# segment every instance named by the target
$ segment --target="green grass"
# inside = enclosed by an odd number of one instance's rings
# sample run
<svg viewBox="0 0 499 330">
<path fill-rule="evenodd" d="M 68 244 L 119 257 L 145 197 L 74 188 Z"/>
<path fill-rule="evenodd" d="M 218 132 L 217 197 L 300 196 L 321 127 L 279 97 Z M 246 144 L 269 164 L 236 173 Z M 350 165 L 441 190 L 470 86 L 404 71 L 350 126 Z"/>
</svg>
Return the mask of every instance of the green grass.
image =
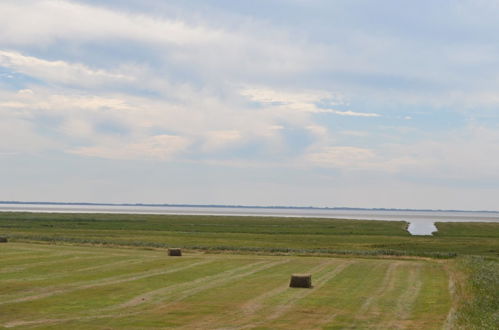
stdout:
<svg viewBox="0 0 499 330">
<path fill-rule="evenodd" d="M 175 246 L 200 250 L 221 251 L 306 254 L 313 253 L 367 255 L 397 255 L 447 257 L 464 254 L 477 255 L 499 256 L 499 223 L 476 224 L 462 223 L 438 223 L 439 233 L 434 236 L 412 237 L 406 230 L 407 222 L 345 220 L 333 219 L 254 217 L 150 215 L 110 214 L 74 214 L 0 213 L 0 235 L 5 235 L 14 240 L 97 244 L 150 247 L 162 247 Z"/>
<path fill-rule="evenodd" d="M 499 223 L 480 223 L 466 222 L 462 223 L 456 222 L 455 223 L 449 222 L 443 222 L 439 223 L 436 223 L 438 230 L 435 234 L 435 236 L 440 237 L 444 236 L 447 237 L 470 237 L 493 238 L 499 238 Z"/>
<path fill-rule="evenodd" d="M 0 245 L 0 327 L 59 329 L 133 329 L 177 327 L 188 329 L 211 329 L 215 328 L 302 329 L 376 328 L 441 329 L 451 308 L 452 299 L 448 289 L 448 277 L 444 265 L 454 261 L 448 260 L 347 258 L 213 254 L 188 251 L 181 257 L 168 257 L 164 250 L 144 250 L 133 248 L 34 244 L 12 242 Z M 288 287 L 290 273 L 312 273 L 314 289 L 293 289 Z M 31 253 L 37 258 L 29 258 Z"/>
<path fill-rule="evenodd" d="M 497 323 L 499 287 L 499 223 L 437 223 L 438 233 L 433 236 L 409 236 L 406 222 L 300 218 L 101 214 L 0 213 L 0 236 L 8 236 L 9 243 L 0 243 L 0 327 L 59 329 L 117 328 L 132 329 L 175 327 L 186 328 L 217 328 L 245 327 L 262 329 L 297 328 L 356 329 L 373 328 L 438 329 L 442 328 L 487 329 Z M 287 284 L 291 273 L 309 272 L 313 274 L 314 290 L 288 289 Z M 167 258 L 163 250 L 167 247 L 187 248 L 187 257 Z"/>
<path fill-rule="evenodd" d="M 460 259 L 458 265 L 460 269 L 464 274 L 465 280 L 461 281 L 459 287 L 461 298 L 459 308 L 456 314 L 457 325 L 465 329 L 496 329 L 499 324 L 499 260 L 474 256 Z"/>
<path fill-rule="evenodd" d="M 369 235 L 406 236 L 410 235 L 405 229 L 407 224 L 402 221 L 361 221 L 320 219 L 314 218 L 288 218 L 266 217 L 226 216 L 180 215 L 152 215 L 130 214 L 89 214 L 33 213 L 1 212 L 0 217 L 0 227 L 5 230 L 14 229 L 27 229 L 41 231 L 49 231 L 54 228 L 58 230 L 106 230 L 113 231 L 117 230 L 136 231 L 158 231 L 188 233 L 209 233 L 214 232 L 219 233 L 274 234 L 285 235 L 289 234 L 322 235 Z"/>
</svg>

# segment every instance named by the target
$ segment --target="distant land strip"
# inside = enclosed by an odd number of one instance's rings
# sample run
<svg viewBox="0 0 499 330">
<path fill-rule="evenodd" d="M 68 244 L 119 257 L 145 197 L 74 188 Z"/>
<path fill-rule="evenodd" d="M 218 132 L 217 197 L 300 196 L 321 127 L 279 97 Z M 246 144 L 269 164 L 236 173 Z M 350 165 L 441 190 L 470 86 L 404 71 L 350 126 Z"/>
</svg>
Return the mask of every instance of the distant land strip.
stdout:
<svg viewBox="0 0 499 330">
<path fill-rule="evenodd" d="M 247 205 L 235 205 L 213 204 L 173 204 L 165 203 L 161 204 L 155 203 L 104 203 L 82 202 L 57 202 L 35 201 L 0 201 L 0 205 L 12 204 L 17 205 L 44 205 L 89 206 L 133 206 L 137 207 L 141 206 L 148 207 L 192 207 L 215 208 L 230 208 L 253 209 L 286 209 L 317 210 L 334 210 L 357 211 L 389 211 L 398 212 L 402 211 L 419 212 L 465 212 L 488 213 L 498 214 L 499 210 L 468 210 L 446 209 L 421 209 L 399 208 L 368 208 L 346 207 L 325 207 L 303 206 L 275 206 L 271 205 L 267 206 Z"/>
</svg>

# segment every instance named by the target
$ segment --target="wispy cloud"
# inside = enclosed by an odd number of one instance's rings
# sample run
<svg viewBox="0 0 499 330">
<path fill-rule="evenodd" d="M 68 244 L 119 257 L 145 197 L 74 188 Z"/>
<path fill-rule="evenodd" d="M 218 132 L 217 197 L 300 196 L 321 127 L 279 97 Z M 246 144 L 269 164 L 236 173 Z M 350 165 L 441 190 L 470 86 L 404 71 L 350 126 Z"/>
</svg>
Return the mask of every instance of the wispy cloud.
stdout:
<svg viewBox="0 0 499 330">
<path fill-rule="evenodd" d="M 102 145 L 86 147 L 81 147 L 68 150 L 71 153 L 83 156 L 92 157 L 96 157 L 108 159 L 127 160 L 139 159 L 170 160 L 173 156 L 186 150 L 189 142 L 186 138 L 170 135 L 158 135 L 148 137 L 132 143 L 127 144 L 120 140 L 107 140 Z"/>
<path fill-rule="evenodd" d="M 353 169 L 364 168 L 365 166 L 363 162 L 370 161 L 375 157 L 375 153 L 371 150 L 362 148 L 347 146 L 337 146 L 335 147 L 326 147 L 319 151 L 311 153 L 307 156 L 307 160 L 318 165 L 344 168 L 349 169 Z"/>
<path fill-rule="evenodd" d="M 344 116 L 363 117 L 379 117 L 382 115 L 375 113 L 366 113 L 349 111 L 345 111 L 331 110 L 331 112 L 336 114 L 339 115 Z"/>
<path fill-rule="evenodd" d="M 134 78 L 121 73 L 113 73 L 102 69 L 94 70 L 82 64 L 76 63 L 71 63 L 60 60 L 56 61 L 50 61 L 30 56 L 23 55 L 17 52 L 0 50 L 0 66 L 37 78 L 46 83 L 52 83 L 69 84 L 77 86 L 100 86 L 113 83 L 125 82 L 130 83 L 134 82 Z"/>
<path fill-rule="evenodd" d="M 163 18 L 159 19 L 143 15 L 114 11 L 101 7 L 92 6 L 68 1 L 48 0 L 40 1 L 7 1 L 0 4 L 2 15 L 0 34 L 1 38 L 5 43 L 13 45 L 40 44 L 54 43 L 64 39 L 84 41 L 97 40 L 106 40 L 116 38 L 156 43 L 189 44 L 201 44 L 215 42 L 220 42 L 224 40 L 224 31 L 198 26 L 190 26 L 179 20 Z"/>
</svg>

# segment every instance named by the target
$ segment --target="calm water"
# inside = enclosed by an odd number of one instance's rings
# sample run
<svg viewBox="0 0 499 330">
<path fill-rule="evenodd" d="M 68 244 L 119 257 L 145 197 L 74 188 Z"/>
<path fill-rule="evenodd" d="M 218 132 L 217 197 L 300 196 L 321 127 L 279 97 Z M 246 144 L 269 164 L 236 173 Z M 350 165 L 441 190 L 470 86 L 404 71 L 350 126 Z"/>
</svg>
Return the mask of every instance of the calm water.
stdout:
<svg viewBox="0 0 499 330">
<path fill-rule="evenodd" d="M 437 230 L 434 224 L 436 222 L 499 222 L 499 213 L 469 212 L 448 212 L 426 211 L 388 211 L 366 210 L 338 210 L 316 209 L 289 209 L 255 208 L 208 207 L 172 206 L 122 206 L 70 205 L 41 205 L 19 204 L 0 204 L 0 211 L 33 212 L 87 213 L 118 213 L 141 214 L 178 214 L 201 215 L 226 215 L 249 216 L 270 216 L 335 218 L 365 220 L 376 220 L 405 221 L 409 223 L 408 231 L 414 235 L 428 235 Z"/>
</svg>

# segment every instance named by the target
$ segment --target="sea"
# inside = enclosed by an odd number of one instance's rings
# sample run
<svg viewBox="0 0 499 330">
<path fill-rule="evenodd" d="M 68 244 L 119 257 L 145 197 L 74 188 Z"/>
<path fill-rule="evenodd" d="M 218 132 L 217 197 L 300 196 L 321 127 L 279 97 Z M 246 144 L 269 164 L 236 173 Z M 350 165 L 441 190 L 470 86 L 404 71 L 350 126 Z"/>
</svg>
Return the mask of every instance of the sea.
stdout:
<svg viewBox="0 0 499 330">
<path fill-rule="evenodd" d="M 0 212 L 35 212 L 58 213 L 90 213 L 155 214 L 200 215 L 245 216 L 305 217 L 322 218 L 332 218 L 358 220 L 366 220 L 405 221 L 409 223 L 408 230 L 412 235 L 431 235 L 438 230 L 434 222 L 499 222 L 499 212 L 473 211 L 442 211 L 426 210 L 422 211 L 412 210 L 349 209 L 321 208 L 249 207 L 214 206 L 193 206 L 138 205 L 109 205 L 87 204 L 42 204 L 0 203 Z"/>
</svg>

